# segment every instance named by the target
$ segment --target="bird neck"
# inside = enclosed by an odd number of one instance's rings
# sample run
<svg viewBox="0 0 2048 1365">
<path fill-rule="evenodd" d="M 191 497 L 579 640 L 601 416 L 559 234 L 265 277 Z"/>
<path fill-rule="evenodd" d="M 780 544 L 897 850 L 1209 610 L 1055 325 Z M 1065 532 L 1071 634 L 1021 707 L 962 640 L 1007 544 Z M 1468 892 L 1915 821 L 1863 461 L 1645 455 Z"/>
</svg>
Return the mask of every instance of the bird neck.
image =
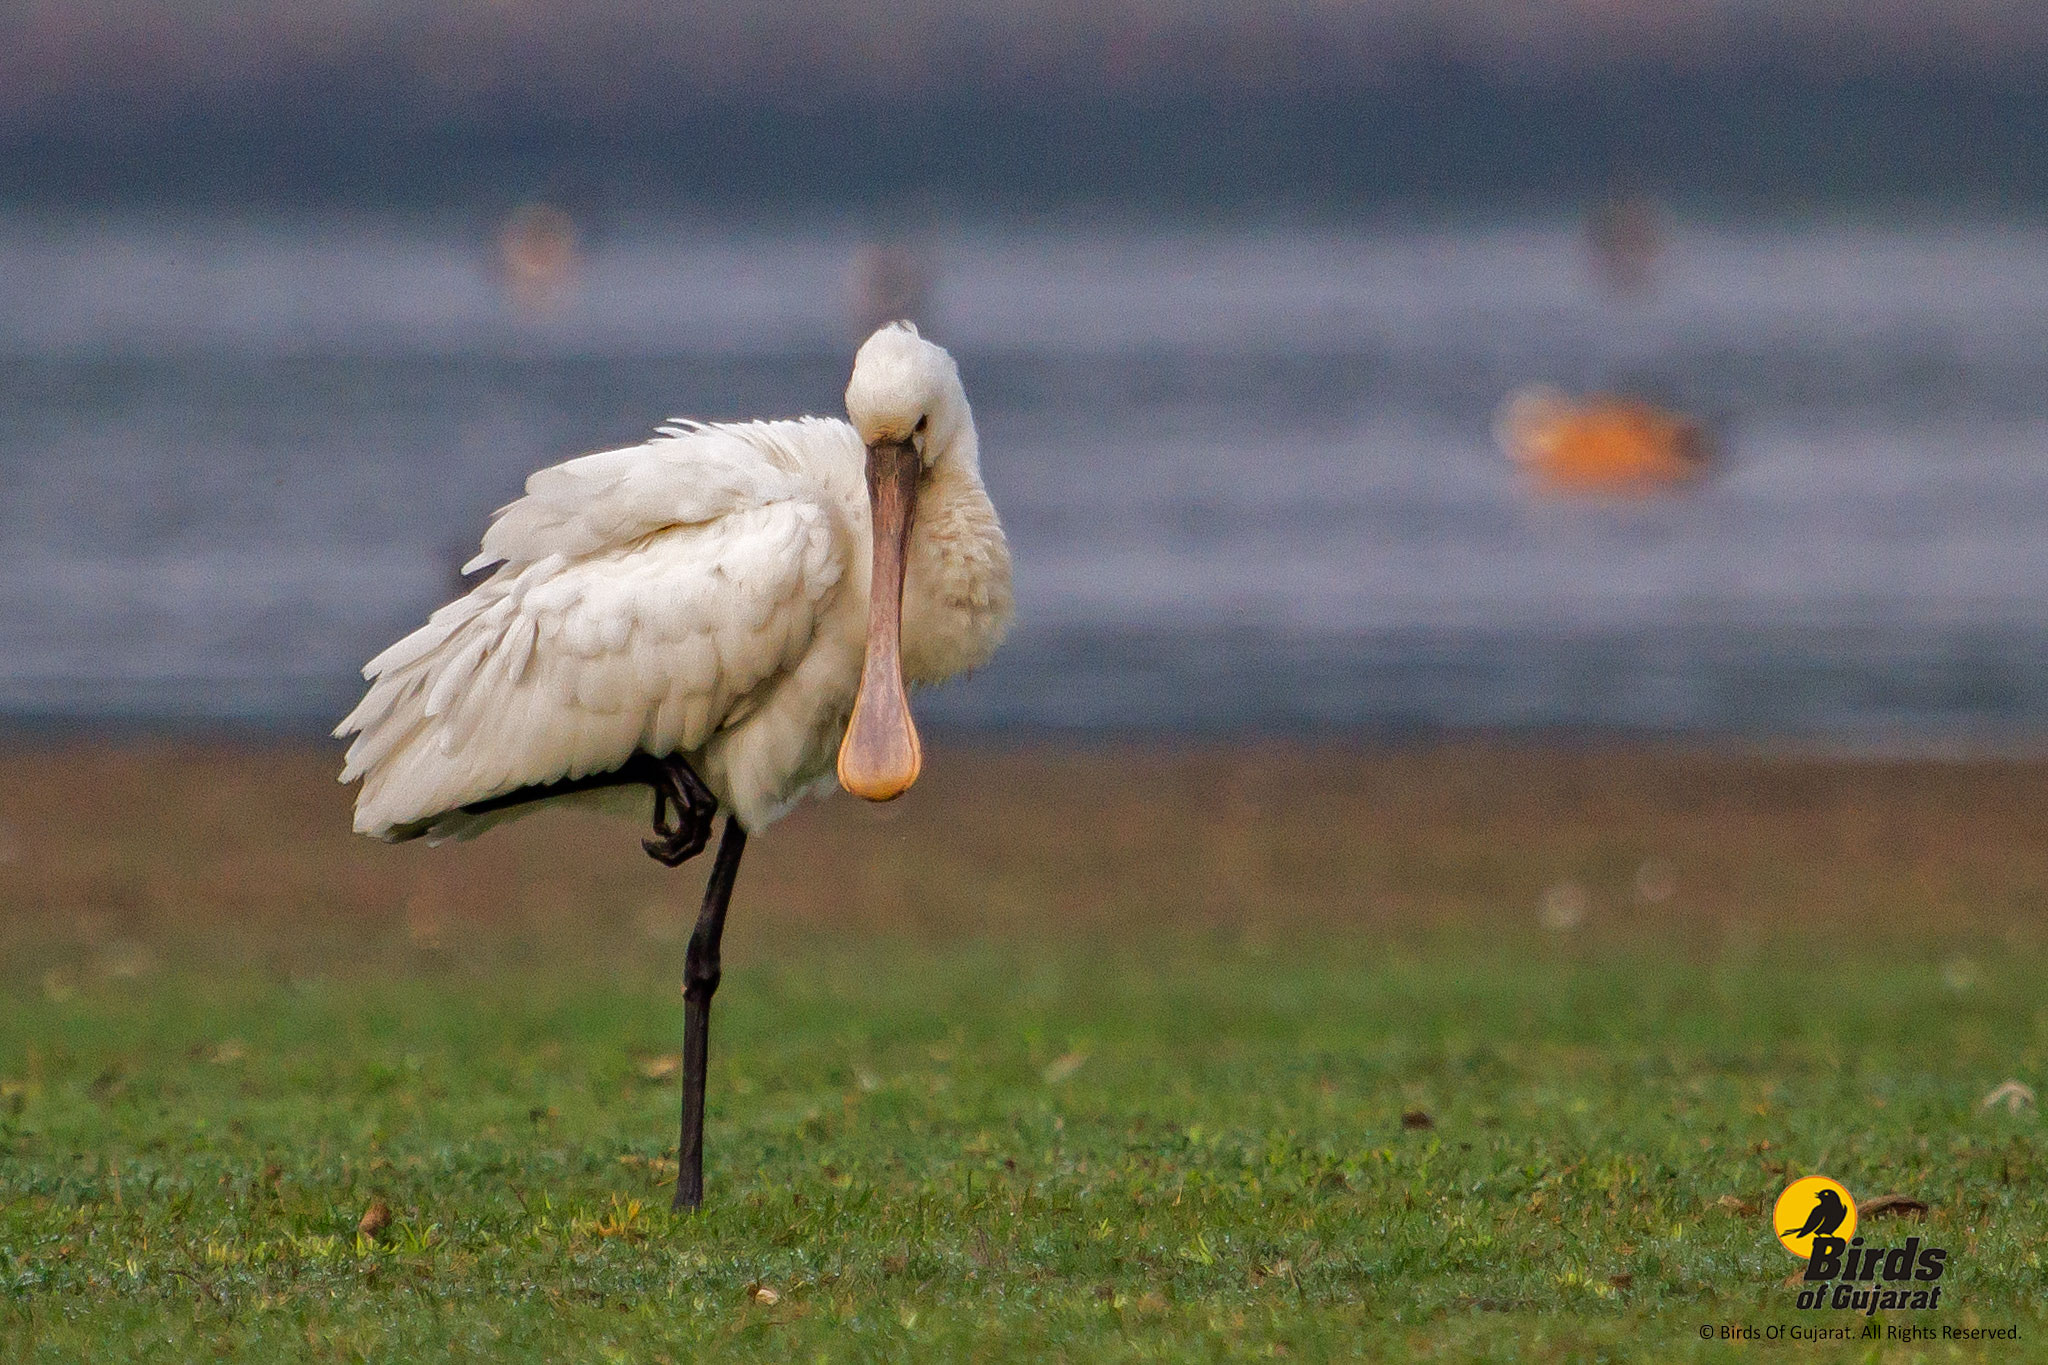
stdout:
<svg viewBox="0 0 2048 1365">
<path fill-rule="evenodd" d="M 980 487 L 978 432 L 970 404 L 958 376 L 953 375 L 941 401 L 934 408 L 934 429 L 930 436 L 940 452 L 932 470 L 935 477 L 942 472 L 965 476 L 976 489 Z"/>
<path fill-rule="evenodd" d="M 1013 613 L 1010 558 L 1005 536 L 979 472 L 977 435 L 962 398 L 959 426 L 920 492 L 906 570 L 903 624 L 903 659 L 906 678 L 918 684 L 938 681 L 985 662 L 1005 633 Z"/>
</svg>

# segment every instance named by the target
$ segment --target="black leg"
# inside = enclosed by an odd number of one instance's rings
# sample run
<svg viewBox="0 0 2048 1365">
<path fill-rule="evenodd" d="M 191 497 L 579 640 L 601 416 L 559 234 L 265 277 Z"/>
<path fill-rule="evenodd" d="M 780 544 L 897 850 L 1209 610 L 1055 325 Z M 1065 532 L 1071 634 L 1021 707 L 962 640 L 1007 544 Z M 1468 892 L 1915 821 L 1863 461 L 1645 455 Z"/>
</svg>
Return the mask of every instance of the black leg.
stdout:
<svg viewBox="0 0 2048 1365">
<path fill-rule="evenodd" d="M 699 1208 L 703 1198 L 702 1154 L 710 1003 L 721 979 L 720 944 L 726 912 L 747 836 L 737 819 L 728 815 L 686 958 L 684 1072 L 678 1175 L 672 1208 L 679 1210 Z"/>
<path fill-rule="evenodd" d="M 672 868 L 697 855 L 706 845 L 718 805 L 717 799 L 680 754 L 658 758 L 637 750 L 619 768 L 582 777 L 525 787 L 461 807 L 464 814 L 481 815 L 582 792 L 627 785 L 648 784 L 654 791 L 652 826 L 656 838 L 642 841 L 647 854 Z M 427 834 L 434 822 L 431 818 L 398 831 L 400 840 Z"/>
</svg>

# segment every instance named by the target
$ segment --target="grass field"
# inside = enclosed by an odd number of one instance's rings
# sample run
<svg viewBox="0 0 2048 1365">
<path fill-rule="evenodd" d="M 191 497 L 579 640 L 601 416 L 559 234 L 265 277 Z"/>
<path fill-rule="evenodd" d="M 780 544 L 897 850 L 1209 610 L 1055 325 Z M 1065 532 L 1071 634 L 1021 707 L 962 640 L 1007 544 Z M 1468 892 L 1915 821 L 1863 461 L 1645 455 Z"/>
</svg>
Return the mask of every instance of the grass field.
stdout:
<svg viewBox="0 0 2048 1365">
<path fill-rule="evenodd" d="M 350 839 L 330 754 L 308 748 L 20 747 L 0 765 L 0 1360 L 242 1360 L 1625 1359 L 2004 1360 L 2048 1356 L 2048 1176 L 2035 1109 L 1981 1105 L 2008 1078 L 2039 1086 L 2048 1054 L 2048 762 L 1861 762 L 1677 750 L 1234 748 L 987 752 L 937 744 L 917 792 L 879 811 L 843 799 L 803 812 L 755 843 L 741 876 L 714 1023 L 706 1212 L 670 1217 L 681 950 L 702 869 L 666 874 L 640 855 L 630 827 L 545 816 L 456 849 L 385 848 Z M 1769 1204 L 1792 1177 L 1814 1171 L 1931 1206 L 1860 1230 L 1951 1249 L 1942 1308 L 1879 1323 L 2019 1328 L 2018 1343 L 1703 1341 L 1701 1325 L 1864 1325 L 1864 1318 L 1792 1309 L 1794 1262 L 1767 1233 Z"/>
</svg>

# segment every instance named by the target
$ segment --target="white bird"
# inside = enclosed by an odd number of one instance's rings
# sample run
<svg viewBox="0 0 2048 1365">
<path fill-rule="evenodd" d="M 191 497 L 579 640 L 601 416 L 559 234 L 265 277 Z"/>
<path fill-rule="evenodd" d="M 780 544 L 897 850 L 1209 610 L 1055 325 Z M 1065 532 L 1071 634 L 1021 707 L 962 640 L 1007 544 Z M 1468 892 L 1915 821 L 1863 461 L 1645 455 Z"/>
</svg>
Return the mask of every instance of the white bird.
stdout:
<svg viewBox="0 0 2048 1365">
<path fill-rule="evenodd" d="M 352 740 L 341 781 L 361 780 L 354 829 L 385 840 L 461 838 L 547 803 L 594 800 L 610 806 L 642 784 L 654 788 L 652 856 L 673 867 L 703 849 L 719 806 L 729 813 L 686 965 L 685 1096 L 676 1207 L 701 1203 L 701 1134 L 706 1034 L 725 910 L 745 840 L 832 777 L 867 800 L 891 800 L 914 783 L 923 761 L 904 686 L 941 681 L 987 661 L 1013 616 L 1009 548 L 980 474 L 977 430 L 953 359 L 902 322 L 878 330 L 859 348 L 845 397 L 849 418 L 671 426 L 645 445 L 581 457 L 531 475 L 524 497 L 500 510 L 466 572 L 496 565 L 490 576 L 365 666 L 368 694 L 335 732 Z"/>
</svg>

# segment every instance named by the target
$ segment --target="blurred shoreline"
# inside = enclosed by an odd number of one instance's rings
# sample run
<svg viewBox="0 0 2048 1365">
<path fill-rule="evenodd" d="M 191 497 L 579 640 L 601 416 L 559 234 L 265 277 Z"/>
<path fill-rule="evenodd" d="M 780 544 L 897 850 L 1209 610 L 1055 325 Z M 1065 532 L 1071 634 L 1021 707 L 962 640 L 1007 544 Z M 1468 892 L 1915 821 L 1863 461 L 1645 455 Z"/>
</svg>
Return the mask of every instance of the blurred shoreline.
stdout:
<svg viewBox="0 0 2048 1365">
<path fill-rule="evenodd" d="M 840 794 L 804 805 L 753 845 L 731 941 L 746 960 L 772 959 L 793 943 L 1066 939 L 1124 945 L 1302 943 L 1335 933 L 1393 947 L 1437 941 L 1573 952 L 1648 946 L 1704 961 L 1755 952 L 1760 941 L 1911 944 L 1976 955 L 2038 947 L 2048 879 L 2048 755 L 1849 758 L 1715 745 L 1463 741 L 1406 746 L 1258 741 L 984 744 L 934 737 L 923 782 L 900 802 L 874 808 Z M 677 953 L 703 867 L 668 874 L 641 855 L 632 822 L 546 811 L 466 845 L 388 847 L 352 835 L 334 747 L 250 740 L 62 740 L 14 732 L 0 742 L 0 956 L 12 978 L 53 971 L 72 981 L 184 962 L 279 973 L 435 969 L 542 952 L 590 969 L 643 971 Z"/>
</svg>

